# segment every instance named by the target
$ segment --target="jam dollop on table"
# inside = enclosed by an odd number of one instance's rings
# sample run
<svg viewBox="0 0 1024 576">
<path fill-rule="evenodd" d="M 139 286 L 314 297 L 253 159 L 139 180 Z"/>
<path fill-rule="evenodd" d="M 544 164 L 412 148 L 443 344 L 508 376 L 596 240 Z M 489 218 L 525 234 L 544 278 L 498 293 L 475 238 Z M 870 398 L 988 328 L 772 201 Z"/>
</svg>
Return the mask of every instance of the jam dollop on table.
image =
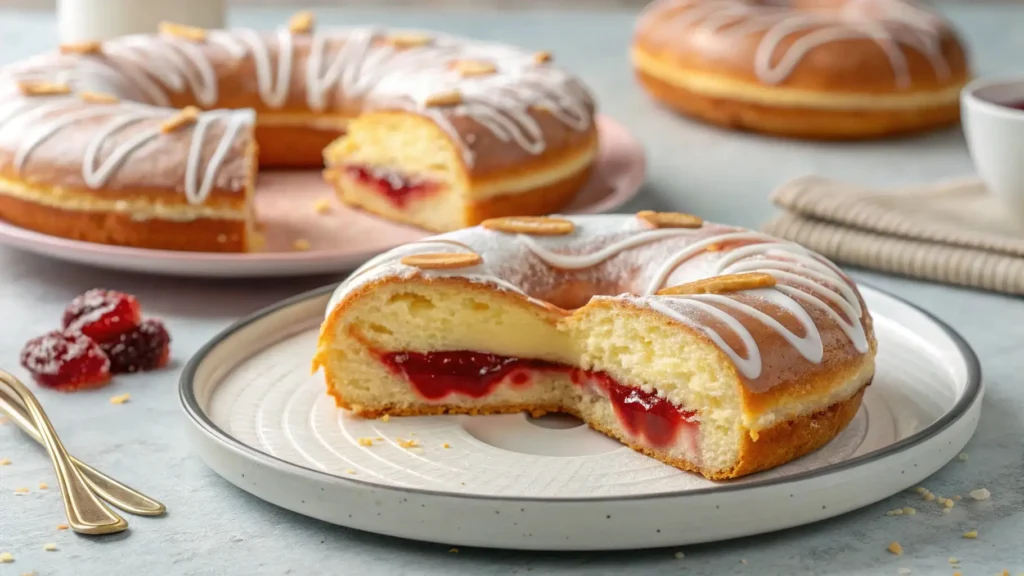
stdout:
<svg viewBox="0 0 1024 576">
<path fill-rule="evenodd" d="M 113 290 L 93 289 L 78 296 L 67 306 L 62 317 L 62 328 L 28 341 L 22 349 L 20 361 L 40 386 L 65 391 L 72 391 L 103 386 L 109 382 L 112 374 L 153 370 L 166 366 L 170 355 L 170 336 L 162 322 L 156 319 L 144 319 L 139 302 L 134 296 Z"/>
<path fill-rule="evenodd" d="M 611 402 L 620 424 L 633 436 L 644 439 L 651 445 L 661 447 L 672 446 L 685 428 L 692 432 L 697 428 L 696 412 L 683 409 L 654 393 L 621 384 L 605 372 L 587 371 L 557 363 L 540 360 L 524 359 L 470 351 L 425 352 L 397 352 L 378 354 L 380 361 L 394 373 L 404 375 L 419 395 L 427 400 L 438 401 L 454 394 L 477 399 L 482 398 L 493 392 L 497 386 L 506 381 L 513 386 L 523 386 L 529 384 L 535 374 L 547 371 L 558 371 L 570 374 L 573 383 L 578 386 L 597 386 Z"/>
</svg>

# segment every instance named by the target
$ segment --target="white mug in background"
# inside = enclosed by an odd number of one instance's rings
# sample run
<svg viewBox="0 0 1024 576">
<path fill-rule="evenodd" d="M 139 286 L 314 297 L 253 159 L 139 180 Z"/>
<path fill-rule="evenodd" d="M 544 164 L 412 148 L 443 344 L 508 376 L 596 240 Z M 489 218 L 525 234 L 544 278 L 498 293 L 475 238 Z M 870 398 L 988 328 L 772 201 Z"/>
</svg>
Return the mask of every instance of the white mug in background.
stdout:
<svg viewBox="0 0 1024 576">
<path fill-rule="evenodd" d="M 160 21 L 170 21 L 175 23 L 205 28 L 223 28 L 225 21 L 225 0 L 58 0 L 57 7 L 61 42 L 66 43 L 108 39 L 129 34 L 154 33 Z"/>
<path fill-rule="evenodd" d="M 961 95 L 962 121 L 968 147 L 975 169 L 990 192 L 999 197 L 1012 212 L 1015 219 L 1024 220 L 1024 76 L 1014 79 L 981 78 L 970 83 L 964 88 Z"/>
</svg>

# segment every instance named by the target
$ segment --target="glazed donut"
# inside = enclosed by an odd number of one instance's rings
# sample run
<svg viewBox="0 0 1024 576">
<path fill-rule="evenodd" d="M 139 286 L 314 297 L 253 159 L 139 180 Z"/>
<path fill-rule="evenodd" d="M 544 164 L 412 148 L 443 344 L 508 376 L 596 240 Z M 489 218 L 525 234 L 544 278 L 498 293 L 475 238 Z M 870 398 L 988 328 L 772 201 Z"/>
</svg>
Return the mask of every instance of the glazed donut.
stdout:
<svg viewBox="0 0 1024 576">
<path fill-rule="evenodd" d="M 940 17 L 906 0 L 655 0 L 638 19 L 630 56 L 640 83 L 657 100 L 685 114 L 721 126 L 786 136 L 816 139 L 858 139 L 907 133 L 953 124 L 959 119 L 959 91 L 970 78 L 965 50 L 952 29 Z"/>
<path fill-rule="evenodd" d="M 0 217 L 20 227 L 78 240 L 157 249 L 230 252 L 254 250 L 261 245 L 255 227 L 254 188 L 258 167 L 325 168 L 325 176 L 343 201 L 391 219 L 438 231 L 457 229 L 499 215 L 555 212 L 570 202 L 588 177 L 598 146 L 593 99 L 580 81 L 552 61 L 552 54 L 421 31 L 367 27 L 336 29 L 316 27 L 310 14 L 301 14 L 276 31 L 200 29 L 165 23 L 158 34 L 128 36 L 107 41 L 63 45 L 60 50 L 8 66 L 0 72 Z"/>
<path fill-rule="evenodd" d="M 684 214 L 642 213 L 564 218 L 502 219 L 401 247 L 372 259 L 338 287 L 327 309 L 313 366 L 324 369 L 328 390 L 340 406 L 363 416 L 555 411 L 575 414 L 594 428 L 668 464 L 715 479 L 733 478 L 786 463 L 827 443 L 851 421 L 874 374 L 875 343 L 871 318 L 853 282 L 831 262 L 803 247 L 752 231 L 708 223 Z"/>
</svg>

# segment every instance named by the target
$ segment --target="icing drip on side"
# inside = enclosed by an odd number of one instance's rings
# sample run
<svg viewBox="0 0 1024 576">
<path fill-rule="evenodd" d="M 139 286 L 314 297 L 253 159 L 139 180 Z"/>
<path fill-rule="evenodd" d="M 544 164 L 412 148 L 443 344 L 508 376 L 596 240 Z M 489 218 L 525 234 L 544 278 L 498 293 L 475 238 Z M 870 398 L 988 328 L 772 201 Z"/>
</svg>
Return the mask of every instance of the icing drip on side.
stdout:
<svg viewBox="0 0 1024 576">
<path fill-rule="evenodd" d="M 669 19 L 659 24 L 666 38 L 688 28 L 729 38 L 739 38 L 756 34 L 762 35 L 754 54 L 754 71 L 761 81 L 768 84 L 779 84 L 785 81 L 812 51 L 823 45 L 844 40 L 868 39 L 874 42 L 889 60 L 897 88 L 908 88 L 911 84 L 904 46 L 925 55 L 938 78 L 946 80 L 952 73 L 942 51 L 941 42 L 944 25 L 937 16 L 905 0 L 848 0 L 840 9 L 816 11 L 802 10 L 783 5 L 765 5 L 747 0 L 657 0 L 646 7 L 638 22 L 641 26 L 653 21 Z M 788 41 L 801 33 L 793 42 Z"/>
</svg>

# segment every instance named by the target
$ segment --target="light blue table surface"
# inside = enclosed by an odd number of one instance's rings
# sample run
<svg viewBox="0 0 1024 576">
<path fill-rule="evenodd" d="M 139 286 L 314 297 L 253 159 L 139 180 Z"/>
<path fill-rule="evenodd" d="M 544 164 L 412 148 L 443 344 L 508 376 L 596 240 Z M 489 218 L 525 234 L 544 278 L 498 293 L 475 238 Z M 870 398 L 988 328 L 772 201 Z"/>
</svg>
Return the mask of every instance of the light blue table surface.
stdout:
<svg viewBox="0 0 1024 576">
<path fill-rule="evenodd" d="M 450 553 L 448 546 L 415 543 L 332 526 L 273 507 L 231 486 L 205 467 L 187 444 L 176 389 L 180 367 L 208 339 L 239 317 L 284 297 L 329 282 L 330 278 L 242 282 L 159 279 L 79 267 L 0 249 L 0 365 L 23 376 L 17 355 L 26 337 L 53 329 L 68 299 L 86 289 L 103 285 L 137 294 L 150 313 L 165 318 L 174 338 L 174 362 L 170 370 L 122 379 L 103 391 L 71 395 L 42 392 L 41 397 L 69 449 L 82 459 L 166 501 L 171 513 L 164 519 L 133 519 L 130 533 L 94 540 L 54 530 L 63 521 L 59 493 L 35 489 L 39 482 L 55 483 L 44 453 L 10 425 L 0 426 L 0 456 L 14 462 L 0 469 L 0 551 L 12 552 L 16 562 L 0 565 L 0 576 L 35 572 L 41 575 L 304 574 L 566 574 L 813 575 L 897 574 L 902 567 L 919 574 L 951 575 L 948 557 L 960 558 L 965 576 L 1024 572 L 1024 303 L 1020 299 L 854 271 L 857 279 L 896 293 L 945 320 L 971 343 L 981 360 L 988 389 L 981 424 L 968 448 L 969 462 L 953 462 L 925 483 L 935 493 L 950 495 L 986 486 L 993 495 L 988 503 L 960 504 L 947 516 L 906 493 L 853 513 L 806 527 L 724 543 L 684 548 L 685 559 L 674 558 L 676 549 L 605 553 L 528 553 L 473 549 Z M 655 107 L 633 82 L 625 54 L 634 14 L 625 11 L 514 13 L 338 10 L 320 12 L 320 20 L 332 23 L 382 23 L 438 29 L 554 51 L 559 62 L 580 73 L 597 94 L 603 111 L 624 123 L 645 145 L 649 161 L 649 183 L 627 211 L 646 208 L 684 210 L 715 220 L 756 227 L 772 215 L 767 193 L 784 180 L 812 173 L 867 184 L 915 183 L 972 172 L 960 130 L 895 141 L 828 145 L 778 140 L 721 131 L 686 121 Z M 970 44 L 977 73 L 1024 73 L 1024 6 L 959 6 L 945 9 Z M 0 11 L 0 63 L 17 60 L 56 45 L 56 29 L 53 15 Z M 270 9 L 232 12 L 232 24 L 267 28 L 285 21 L 290 12 Z M 922 510 L 914 516 L 885 517 L 885 510 L 910 505 Z M 906 553 L 898 558 L 885 551 L 889 541 L 900 540 Z M 131 403 L 114 406 L 107 399 L 129 391 Z M 980 538 L 966 541 L 960 534 L 976 527 Z M 32 486 L 32 494 L 15 496 L 17 486 Z M 58 543 L 58 552 L 43 551 L 47 542 Z"/>
</svg>

